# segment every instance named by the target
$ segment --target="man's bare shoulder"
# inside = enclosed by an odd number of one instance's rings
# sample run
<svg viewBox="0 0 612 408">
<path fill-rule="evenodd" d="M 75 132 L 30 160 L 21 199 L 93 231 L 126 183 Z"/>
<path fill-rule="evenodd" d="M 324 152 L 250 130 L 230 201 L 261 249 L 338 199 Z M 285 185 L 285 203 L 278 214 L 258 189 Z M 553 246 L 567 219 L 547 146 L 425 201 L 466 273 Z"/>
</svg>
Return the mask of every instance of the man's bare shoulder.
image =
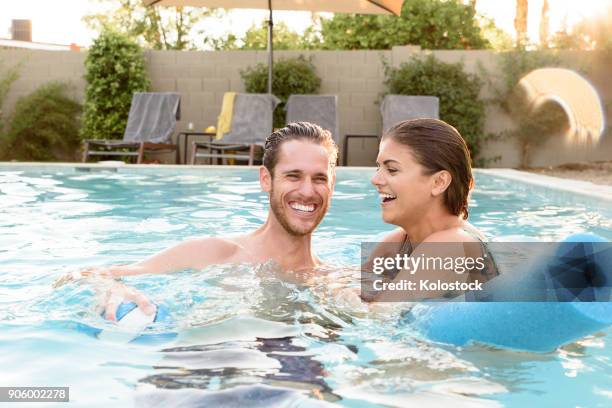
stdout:
<svg viewBox="0 0 612 408">
<path fill-rule="evenodd" d="M 204 267 L 213 264 L 236 262 L 241 260 L 244 249 L 240 243 L 233 239 L 220 237 L 202 237 L 189 239 L 180 244 L 186 252 L 190 254 L 194 260 L 197 267 Z"/>
<path fill-rule="evenodd" d="M 183 242 L 193 245 L 200 246 L 204 246 L 221 250 L 228 250 L 237 249 L 241 246 L 238 240 L 233 238 L 217 237 L 198 237 L 192 238 Z"/>
</svg>

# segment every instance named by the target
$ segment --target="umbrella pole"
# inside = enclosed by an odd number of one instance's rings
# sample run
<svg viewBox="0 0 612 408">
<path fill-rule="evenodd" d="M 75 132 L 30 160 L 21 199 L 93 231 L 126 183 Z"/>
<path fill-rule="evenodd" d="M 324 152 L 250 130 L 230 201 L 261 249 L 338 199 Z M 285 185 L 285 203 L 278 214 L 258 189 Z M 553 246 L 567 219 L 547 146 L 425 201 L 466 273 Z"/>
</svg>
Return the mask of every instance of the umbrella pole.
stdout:
<svg viewBox="0 0 612 408">
<path fill-rule="evenodd" d="M 272 4 L 272 0 L 268 0 L 269 9 L 268 32 L 268 43 L 267 47 L 268 51 L 268 94 L 272 94 L 272 87 L 273 65 L 273 17 Z"/>
</svg>

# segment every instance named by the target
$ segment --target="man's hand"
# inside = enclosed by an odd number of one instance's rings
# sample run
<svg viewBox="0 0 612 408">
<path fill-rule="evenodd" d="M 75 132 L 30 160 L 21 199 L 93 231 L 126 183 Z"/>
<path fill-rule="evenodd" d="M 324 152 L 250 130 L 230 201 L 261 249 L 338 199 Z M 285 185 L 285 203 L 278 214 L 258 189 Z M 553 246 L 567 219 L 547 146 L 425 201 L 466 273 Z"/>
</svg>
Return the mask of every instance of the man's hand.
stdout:
<svg viewBox="0 0 612 408">
<path fill-rule="evenodd" d="M 150 315 L 156 312 L 156 308 L 143 293 L 134 288 L 125 285 L 119 282 L 114 282 L 110 287 L 107 292 L 105 307 L 105 318 L 112 321 L 116 321 L 116 313 L 120 304 L 124 302 L 134 302 L 145 314 Z"/>
<path fill-rule="evenodd" d="M 96 278 L 111 279 L 115 277 L 108 268 L 95 267 L 91 267 L 78 271 L 74 271 L 61 276 L 52 283 L 53 288 L 57 288 L 69 283 L 78 281 L 82 279 L 91 278 Z"/>
</svg>

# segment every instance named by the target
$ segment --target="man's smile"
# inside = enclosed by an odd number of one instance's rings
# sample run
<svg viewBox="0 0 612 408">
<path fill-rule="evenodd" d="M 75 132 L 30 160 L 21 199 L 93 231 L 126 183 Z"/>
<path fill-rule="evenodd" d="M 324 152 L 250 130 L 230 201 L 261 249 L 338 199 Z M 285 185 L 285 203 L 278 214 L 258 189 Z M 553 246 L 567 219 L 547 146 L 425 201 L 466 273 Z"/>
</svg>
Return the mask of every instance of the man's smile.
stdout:
<svg viewBox="0 0 612 408">
<path fill-rule="evenodd" d="M 294 210 L 298 212 L 307 214 L 312 213 L 314 212 L 317 207 L 317 205 L 313 203 L 308 203 L 310 204 L 303 203 L 296 201 L 291 201 L 287 204 Z"/>
</svg>

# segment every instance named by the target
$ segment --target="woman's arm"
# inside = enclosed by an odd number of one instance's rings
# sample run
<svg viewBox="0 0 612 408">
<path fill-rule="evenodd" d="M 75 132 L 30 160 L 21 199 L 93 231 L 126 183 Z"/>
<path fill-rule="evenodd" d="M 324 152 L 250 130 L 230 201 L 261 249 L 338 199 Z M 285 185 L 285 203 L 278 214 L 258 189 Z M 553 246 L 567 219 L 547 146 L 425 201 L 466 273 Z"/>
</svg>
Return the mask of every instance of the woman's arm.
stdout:
<svg viewBox="0 0 612 408">
<path fill-rule="evenodd" d="M 362 270 L 372 270 L 372 263 L 375 258 L 394 255 L 400 248 L 405 239 L 406 235 L 405 230 L 399 228 L 386 235 L 382 241 L 377 244 L 369 255 L 367 260 L 362 266 Z"/>
<path fill-rule="evenodd" d="M 433 233 L 414 248 L 409 257 L 418 263 L 410 263 L 408 269 L 404 268 L 399 270 L 392 282 L 396 284 L 403 281 L 412 282 L 414 286 L 408 290 L 387 290 L 378 292 L 375 301 L 416 301 L 430 299 L 438 299 L 446 297 L 453 293 L 446 290 L 433 290 L 426 284 L 422 286 L 421 283 L 436 283 L 437 281 L 450 283 L 457 282 L 463 283 L 469 281 L 471 267 L 467 268 L 461 266 L 469 257 L 472 261 L 482 256 L 481 243 L 472 236 L 459 228 L 455 228 Z M 454 268 L 448 268 L 448 259 L 452 259 Z"/>
<path fill-rule="evenodd" d="M 385 278 L 383 275 L 374 275 L 374 260 L 377 258 L 393 257 L 401 249 L 402 245 L 406 238 L 405 230 L 398 228 L 385 236 L 383 240 L 377 244 L 369 255 L 367 260 L 361 267 L 361 271 L 362 287 L 371 287 L 366 280 L 371 280 Z M 378 293 L 371 291 L 365 291 L 361 290 L 360 296 L 362 301 L 369 302 L 377 301 L 380 293 Z"/>
</svg>

